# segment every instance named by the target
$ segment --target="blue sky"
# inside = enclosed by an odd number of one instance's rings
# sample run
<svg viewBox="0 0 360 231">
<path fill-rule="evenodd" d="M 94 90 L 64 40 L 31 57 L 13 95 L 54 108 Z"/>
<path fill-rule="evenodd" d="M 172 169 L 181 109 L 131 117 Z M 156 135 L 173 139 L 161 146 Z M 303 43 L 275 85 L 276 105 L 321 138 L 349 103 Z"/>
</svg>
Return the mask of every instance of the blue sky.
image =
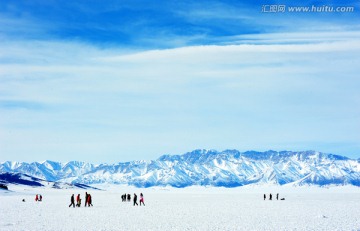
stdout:
<svg viewBox="0 0 360 231">
<path fill-rule="evenodd" d="M 37 161 L 48 159 L 62 161 L 77 160 L 108 163 L 138 159 L 154 159 L 163 154 L 180 154 L 198 148 L 212 149 L 266 150 L 314 150 L 360 158 L 360 80 L 358 76 L 360 59 L 360 16 L 359 1 L 245 1 L 107 1 L 55 1 L 0 1 L 0 160 Z M 262 6 L 279 4 L 289 6 L 354 6 L 354 12 L 272 13 L 261 13 Z"/>
</svg>

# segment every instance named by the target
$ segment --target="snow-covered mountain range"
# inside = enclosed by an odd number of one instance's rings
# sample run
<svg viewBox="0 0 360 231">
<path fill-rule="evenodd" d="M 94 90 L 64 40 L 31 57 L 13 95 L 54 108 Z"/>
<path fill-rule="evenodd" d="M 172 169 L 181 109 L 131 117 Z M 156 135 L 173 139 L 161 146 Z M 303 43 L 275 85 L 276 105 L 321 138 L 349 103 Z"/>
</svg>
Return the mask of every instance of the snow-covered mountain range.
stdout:
<svg viewBox="0 0 360 231">
<path fill-rule="evenodd" d="M 284 151 L 278 152 L 274 151 L 258 152 L 254 151 L 240 152 L 236 150 L 227 150 L 220 152 L 213 150 L 196 150 L 182 155 L 164 155 L 156 160 L 148 161 L 136 161 L 113 164 L 106 164 L 96 165 L 88 163 L 75 161 L 64 163 L 50 161 L 27 163 L 14 162 L 8 161 L 0 164 L 0 173 L 20 173 L 49 181 L 86 184 L 105 183 L 123 184 L 134 185 L 138 187 L 164 186 L 185 187 L 193 185 L 207 185 L 231 187 L 253 184 L 273 184 L 282 185 L 286 184 L 303 185 L 313 184 L 322 186 L 331 184 L 340 185 L 348 184 L 360 186 L 360 160 L 351 159 L 343 156 L 322 153 L 314 151 L 306 151 L 300 152 Z"/>
</svg>

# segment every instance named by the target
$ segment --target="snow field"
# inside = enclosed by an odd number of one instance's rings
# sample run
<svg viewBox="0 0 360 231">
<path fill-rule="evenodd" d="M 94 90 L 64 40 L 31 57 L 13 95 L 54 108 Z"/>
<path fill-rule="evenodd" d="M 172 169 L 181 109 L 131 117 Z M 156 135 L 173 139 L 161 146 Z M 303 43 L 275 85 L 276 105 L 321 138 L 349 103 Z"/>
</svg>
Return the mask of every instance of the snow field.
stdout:
<svg viewBox="0 0 360 231">
<path fill-rule="evenodd" d="M 242 187 L 233 189 L 194 187 L 181 189 L 169 188 L 152 188 L 142 189 L 120 186 L 103 186 L 107 191 L 87 190 L 92 195 L 94 207 L 69 208 L 71 194 L 80 194 L 83 201 L 86 190 L 72 189 L 60 189 L 15 188 L 15 192 L 10 193 L 0 192 L 0 230 L 141 230 L 360 230 L 360 189 L 355 187 L 339 187 L 327 189 L 312 187 L 307 188 L 279 187 L 268 188 L 256 187 Z M 121 194 L 130 192 L 133 197 L 134 191 L 138 196 L 143 191 L 146 205 L 134 207 L 130 202 L 121 202 Z M 263 200 L 263 194 L 273 192 L 273 201 Z M 43 202 L 34 202 L 35 194 L 43 194 Z M 284 201 L 276 201 L 276 192 L 287 199 Z M 22 202 L 23 197 L 27 202 Z"/>
</svg>

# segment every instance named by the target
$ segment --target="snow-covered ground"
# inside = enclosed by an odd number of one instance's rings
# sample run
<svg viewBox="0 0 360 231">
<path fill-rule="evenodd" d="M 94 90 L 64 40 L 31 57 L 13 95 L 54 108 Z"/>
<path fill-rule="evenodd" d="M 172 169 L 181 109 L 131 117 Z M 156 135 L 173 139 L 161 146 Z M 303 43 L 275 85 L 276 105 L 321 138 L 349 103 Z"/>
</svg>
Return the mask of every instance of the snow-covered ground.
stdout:
<svg viewBox="0 0 360 231">
<path fill-rule="evenodd" d="M 47 189 L 13 186 L 8 187 L 15 192 L 0 191 L 0 230 L 141 230 L 360 230 L 360 188 L 354 187 L 332 187 L 327 189 L 315 187 L 242 187 L 230 189 L 219 188 L 192 187 L 183 189 L 169 188 L 154 188 L 140 189 L 131 187 L 107 185 L 97 185 L 105 191 L 87 190 L 92 194 L 94 207 L 69 208 L 71 194 L 81 194 L 82 199 L 84 199 L 85 190 L 73 189 Z M 130 203 L 121 202 L 121 193 L 139 193 L 143 191 L 146 206 L 135 207 Z M 273 193 L 274 197 L 273 201 L 263 200 L 263 193 Z M 35 194 L 43 194 L 43 202 L 34 202 Z M 280 198 L 285 197 L 285 201 L 276 201 L 275 194 L 280 192 Z M 27 202 L 22 202 L 23 198 Z"/>
</svg>

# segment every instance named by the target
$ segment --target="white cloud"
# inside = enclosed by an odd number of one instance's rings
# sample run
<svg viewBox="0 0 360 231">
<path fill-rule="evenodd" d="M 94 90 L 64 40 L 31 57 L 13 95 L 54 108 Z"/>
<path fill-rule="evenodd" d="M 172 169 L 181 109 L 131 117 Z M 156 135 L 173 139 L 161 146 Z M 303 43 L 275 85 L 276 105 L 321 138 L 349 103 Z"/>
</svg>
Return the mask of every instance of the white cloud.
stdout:
<svg viewBox="0 0 360 231">
<path fill-rule="evenodd" d="M 318 30 L 302 32 L 273 33 L 251 34 L 246 34 L 234 36 L 230 36 L 225 39 L 221 39 L 224 40 L 223 44 L 233 45 L 234 44 L 256 44 L 260 45 L 263 44 L 267 45 L 276 44 L 302 44 L 306 43 L 311 44 L 316 43 L 320 44 L 327 43 L 340 42 L 344 42 L 352 41 L 356 43 L 360 35 L 359 30 L 347 30 L 346 27 L 339 27 L 332 30 L 326 30 L 320 31 Z"/>
<path fill-rule="evenodd" d="M 255 16 L 250 16 L 250 12 L 249 8 L 242 4 L 240 4 L 244 7 L 236 7 L 228 5 L 223 3 L 217 2 L 212 3 L 208 2 L 206 4 L 200 3 L 194 3 L 189 5 L 184 9 L 174 9 L 174 12 L 178 15 L 183 17 L 188 20 L 193 22 L 198 21 L 205 20 L 209 20 L 214 23 L 216 19 L 217 20 L 248 20 L 252 19 L 253 20 Z M 258 12 L 255 8 L 252 12 Z"/>
<path fill-rule="evenodd" d="M 69 159 L 82 159 L 89 154 L 109 153 L 108 159 L 114 160 L 146 158 L 147 153 L 152 159 L 163 153 L 177 153 L 194 148 L 234 148 L 269 149 L 273 148 L 316 149 L 331 152 L 331 142 L 346 145 L 339 154 L 354 154 L 360 138 L 358 132 L 360 128 L 359 93 L 360 82 L 358 77 L 360 57 L 360 45 L 355 32 L 344 39 L 336 39 L 322 43 L 261 45 L 202 46 L 132 53 L 114 49 L 99 49 L 87 45 L 72 43 L 26 43 L 8 42 L 0 45 L 0 59 L 8 61 L 0 63 L 0 102 L 35 102 L 44 106 L 37 110 L 13 108 L 0 107 L 0 143 L 6 160 L 20 153 L 32 153 L 36 160 L 36 153 L 71 153 L 79 157 L 62 157 Z M 282 36 L 271 35 L 273 41 Z M 83 148 L 88 144 L 92 148 Z"/>
</svg>

